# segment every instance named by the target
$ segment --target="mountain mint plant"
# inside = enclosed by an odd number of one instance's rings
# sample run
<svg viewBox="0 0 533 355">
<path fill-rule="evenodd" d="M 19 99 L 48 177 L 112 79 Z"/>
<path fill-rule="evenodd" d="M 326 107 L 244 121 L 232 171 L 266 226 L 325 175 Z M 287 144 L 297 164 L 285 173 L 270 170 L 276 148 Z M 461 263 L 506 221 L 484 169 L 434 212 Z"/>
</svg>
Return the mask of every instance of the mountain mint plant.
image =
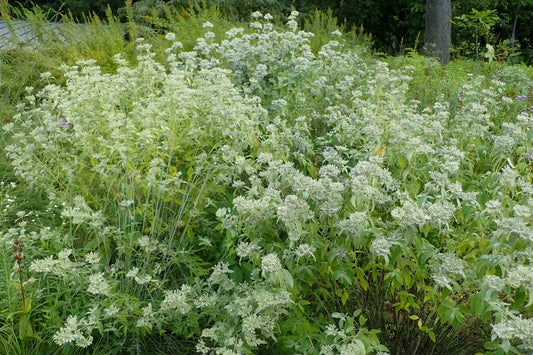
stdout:
<svg viewBox="0 0 533 355">
<path fill-rule="evenodd" d="M 185 52 L 175 33 L 166 33 L 166 61 L 159 63 L 149 41 L 138 40 L 136 62 L 115 56 L 116 72 L 105 73 L 91 60 L 81 60 L 74 66 L 62 66 L 64 84 L 55 83 L 48 73 L 42 79 L 50 83 L 39 90 L 31 87 L 14 120 L 2 127 L 13 139 L 6 151 L 16 175 L 44 196 L 56 223 L 39 232 L 1 231 L 2 246 L 17 232 L 29 253 L 23 257 L 33 282 L 23 290 L 44 315 L 52 306 L 59 311 L 40 320 L 53 330 L 47 339 L 68 352 L 73 346 L 90 349 L 106 342 L 121 343 L 126 351 L 141 351 L 143 340 L 165 334 L 179 343 L 183 352 L 211 354 L 295 353 L 308 354 L 379 354 L 422 351 L 465 352 L 487 348 L 499 353 L 533 349 L 531 265 L 533 261 L 531 179 L 533 142 L 531 97 L 516 101 L 503 78 L 465 77 L 458 98 L 440 97 L 428 107 L 408 98 L 414 67 L 397 68 L 344 46 L 343 34 L 336 30 L 327 44 L 314 50 L 309 43 L 314 34 L 298 30 L 298 13 L 293 10 L 284 28 L 276 25 L 269 14 L 253 13 L 250 25 L 229 30 L 224 40 L 216 41 L 209 21 L 192 51 Z M 468 334 L 472 341 L 461 341 L 461 334 Z M 516 87 L 525 96 L 529 87 Z"/>
</svg>

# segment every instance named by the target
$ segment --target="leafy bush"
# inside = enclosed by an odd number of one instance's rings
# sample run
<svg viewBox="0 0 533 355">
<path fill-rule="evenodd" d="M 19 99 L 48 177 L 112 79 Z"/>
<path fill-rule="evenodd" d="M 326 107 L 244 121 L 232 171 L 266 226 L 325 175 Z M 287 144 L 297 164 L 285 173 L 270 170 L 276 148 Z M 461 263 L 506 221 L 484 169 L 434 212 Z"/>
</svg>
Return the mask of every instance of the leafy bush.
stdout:
<svg viewBox="0 0 533 355">
<path fill-rule="evenodd" d="M 456 78 L 448 96 L 436 90 L 419 100 L 415 96 L 426 78 L 441 75 L 441 68 L 416 56 L 396 69 L 382 61 L 368 58 L 364 48 L 347 50 L 342 32 L 334 30 L 329 41 L 314 52 L 311 46 L 312 33 L 298 30 L 297 12 L 292 12 L 284 29 L 273 27 L 272 16 L 255 12 L 250 25 L 231 29 L 219 40 L 210 21 L 201 25 L 204 32 L 192 50 L 184 49 L 176 33 L 166 33 L 167 44 L 152 49 L 147 41 L 137 40 L 138 59 L 132 62 L 115 55 L 116 72 L 107 73 L 89 59 L 63 67 L 59 86 L 50 72 L 40 78 L 49 84 L 34 92 L 31 88 L 13 121 L 3 126 L 12 141 L 5 149 L 15 172 L 31 187 L 48 195 L 49 215 L 59 221 L 48 228 L 32 228 L 24 211 L 16 215 L 20 224 L 1 233 L 5 261 L 13 249 L 19 267 L 26 268 L 29 278 L 6 262 L 0 265 L 5 285 L 4 293 L 1 317 L 19 323 L 19 338 L 52 349 L 75 352 L 75 347 L 104 352 L 120 346 L 131 352 L 230 353 L 378 354 L 407 352 L 412 354 L 473 353 L 486 349 L 499 353 L 531 349 L 531 259 L 532 172 L 531 89 L 522 68 L 517 82 L 512 67 L 487 77 L 471 74 Z"/>
</svg>

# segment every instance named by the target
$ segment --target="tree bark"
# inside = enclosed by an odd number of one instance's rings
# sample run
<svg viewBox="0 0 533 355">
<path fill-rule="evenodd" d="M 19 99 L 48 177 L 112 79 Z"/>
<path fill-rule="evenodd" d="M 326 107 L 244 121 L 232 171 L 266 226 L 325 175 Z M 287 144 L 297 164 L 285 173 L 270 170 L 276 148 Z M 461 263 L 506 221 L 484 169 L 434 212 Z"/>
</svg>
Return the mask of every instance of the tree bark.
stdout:
<svg viewBox="0 0 533 355">
<path fill-rule="evenodd" d="M 425 28 L 424 45 L 424 55 L 428 56 L 435 57 L 442 63 L 445 64 L 449 62 L 450 58 L 451 34 L 451 0 L 426 0 L 426 7 Z"/>
</svg>

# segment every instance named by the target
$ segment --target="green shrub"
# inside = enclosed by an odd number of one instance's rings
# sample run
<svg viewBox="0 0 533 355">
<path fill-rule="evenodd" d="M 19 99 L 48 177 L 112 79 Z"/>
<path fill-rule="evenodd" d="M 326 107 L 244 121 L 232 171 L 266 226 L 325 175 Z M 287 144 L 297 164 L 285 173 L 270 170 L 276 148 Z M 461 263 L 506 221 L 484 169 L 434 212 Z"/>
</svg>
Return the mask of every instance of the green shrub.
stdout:
<svg viewBox="0 0 533 355">
<path fill-rule="evenodd" d="M 2 317 L 13 320 L 1 332 L 8 346 L 17 326 L 19 341 L 69 353 L 87 349 L 103 353 L 119 346 L 129 352 L 206 353 L 399 354 L 475 353 L 485 350 L 501 353 L 531 349 L 531 250 L 532 180 L 531 87 L 527 81 L 528 69 L 489 65 L 468 74 L 472 63 L 463 62 L 443 68 L 432 61 L 415 56 L 399 59 L 394 65 L 369 57 L 364 46 L 345 48 L 341 31 L 321 31 L 330 40 L 314 52 L 310 44 L 314 34 L 298 30 L 298 12 L 292 12 L 284 28 L 274 27 L 272 16 L 254 12 L 252 23 L 223 32 L 205 21 L 192 49 L 184 49 L 179 36 L 167 32 L 164 40 L 137 40 L 137 60 L 129 61 L 114 55 L 116 70 L 106 71 L 89 59 L 61 67 L 62 75 L 44 72 L 39 79 L 50 84 L 28 93 L 12 122 L 3 126 L 11 142 L 5 149 L 16 174 L 34 189 L 45 194 L 51 228 L 32 228 L 25 211 L 17 215 L 18 226 L 1 232 L 4 263 L 0 267 L 4 289 Z M 23 265 L 29 278 L 7 264 L 15 239 L 25 244 Z"/>
</svg>

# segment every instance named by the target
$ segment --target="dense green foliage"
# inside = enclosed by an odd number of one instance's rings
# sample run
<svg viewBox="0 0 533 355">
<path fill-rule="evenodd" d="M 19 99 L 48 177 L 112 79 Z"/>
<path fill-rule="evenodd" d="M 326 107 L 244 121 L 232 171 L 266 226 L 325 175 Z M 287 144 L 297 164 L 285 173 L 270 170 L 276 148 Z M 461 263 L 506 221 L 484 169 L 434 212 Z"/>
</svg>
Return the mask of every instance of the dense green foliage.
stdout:
<svg viewBox="0 0 533 355">
<path fill-rule="evenodd" d="M 276 18 L 285 17 L 293 7 L 303 13 L 303 19 L 318 9 L 325 12 L 331 8 L 334 15 L 348 28 L 362 28 L 367 33 L 372 35 L 375 49 L 393 55 L 404 54 L 407 49 L 420 49 L 424 34 L 425 0 L 402 0 L 398 1 L 376 0 L 207 0 L 200 1 L 189 0 L 133 0 L 133 11 L 137 20 L 149 18 L 155 13 L 164 13 L 166 7 L 174 8 L 179 11 L 193 7 L 198 4 L 205 6 L 215 5 L 224 13 L 236 20 L 247 20 L 252 11 L 270 12 Z M 486 44 L 492 45 L 496 50 L 496 56 L 502 60 L 524 61 L 531 64 L 533 60 L 533 4 L 532 0 L 508 1 L 485 0 L 481 1 L 462 0 L 452 2 L 452 17 L 457 18 L 470 15 L 474 12 L 493 11 L 496 16 L 495 21 L 484 35 L 479 38 L 479 46 L 484 53 Z M 43 9 L 70 10 L 75 18 L 83 19 L 85 14 L 92 12 L 103 18 L 108 3 L 112 10 L 125 18 L 124 1 L 89 1 L 68 0 L 63 2 L 59 1 L 40 1 L 40 5 Z M 477 53 L 475 43 L 476 25 L 481 23 L 475 18 L 467 24 L 455 21 L 452 32 L 453 54 L 458 57 L 474 58 Z M 30 7 L 31 1 L 21 1 L 22 6 Z"/>
<path fill-rule="evenodd" d="M 89 16 L 93 13 L 101 17 L 105 17 L 107 6 L 116 11 L 119 8 L 124 6 L 125 0 L 93 0 L 89 1 L 83 0 L 49 0 L 43 1 L 21 0 L 16 2 L 16 5 L 26 9 L 30 9 L 36 5 L 45 11 L 57 11 L 66 13 L 70 12 L 73 16 L 75 18 L 81 21 L 85 16 Z"/>
<path fill-rule="evenodd" d="M 106 23 L 92 16 L 83 32 L 68 20 L 54 33 L 40 25 L 47 13 L 26 12 L 40 38 L 47 38 L 36 52 L 30 43 L 2 51 L 1 103 L 3 108 L 0 165 L 0 354 L 56 353 L 125 353 L 284 354 L 499 354 L 533 351 L 533 223 L 533 128 L 532 68 L 509 64 L 481 56 L 476 60 L 456 60 L 445 66 L 412 51 L 401 57 L 374 57 L 364 34 L 337 27 L 331 13 L 315 13 L 299 24 L 299 13 L 291 11 L 287 20 L 254 11 L 251 21 L 231 23 L 219 7 L 193 7 L 184 12 L 169 8 L 138 18 L 132 5 L 124 10 L 128 22 L 121 23 L 108 11 Z"/>
</svg>

